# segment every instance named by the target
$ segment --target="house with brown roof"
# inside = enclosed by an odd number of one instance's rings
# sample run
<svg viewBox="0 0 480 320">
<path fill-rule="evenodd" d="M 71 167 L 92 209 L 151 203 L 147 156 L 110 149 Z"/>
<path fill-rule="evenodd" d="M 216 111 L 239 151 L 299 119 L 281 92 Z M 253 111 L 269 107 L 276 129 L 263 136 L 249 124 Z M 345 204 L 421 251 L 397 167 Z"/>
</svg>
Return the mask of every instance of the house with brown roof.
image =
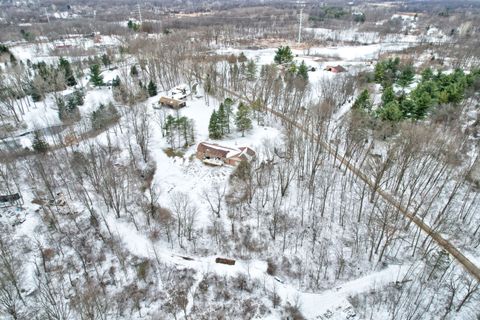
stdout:
<svg viewBox="0 0 480 320">
<path fill-rule="evenodd" d="M 239 164 L 242 160 L 249 161 L 253 160 L 256 155 L 255 151 L 249 147 L 244 147 L 234 148 L 222 146 L 215 144 L 206 142 L 202 142 L 198 144 L 196 154 L 197 158 L 201 160 L 207 164 L 220 166 L 224 164 L 230 165 L 234 166 Z"/>
<path fill-rule="evenodd" d="M 172 108 L 174 109 L 178 109 L 186 106 L 186 102 L 181 100 L 162 96 L 161 98 L 160 96 L 159 104 L 163 106 L 167 106 Z"/>
</svg>

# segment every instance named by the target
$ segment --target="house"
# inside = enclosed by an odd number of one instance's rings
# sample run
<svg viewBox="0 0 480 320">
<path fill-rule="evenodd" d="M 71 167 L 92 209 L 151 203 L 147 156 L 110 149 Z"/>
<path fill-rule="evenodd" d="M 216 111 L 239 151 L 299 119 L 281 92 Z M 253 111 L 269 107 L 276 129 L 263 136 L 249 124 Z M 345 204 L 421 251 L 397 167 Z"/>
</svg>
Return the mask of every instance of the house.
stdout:
<svg viewBox="0 0 480 320">
<path fill-rule="evenodd" d="M 347 70 L 343 67 L 339 65 L 335 66 L 326 66 L 324 70 L 327 71 L 334 72 L 332 73 L 337 73 L 346 72 Z"/>
<path fill-rule="evenodd" d="M 176 99 L 163 96 L 161 98 L 160 96 L 159 104 L 161 105 L 170 107 L 175 109 L 179 109 L 186 106 L 186 102 L 181 100 Z"/>
<path fill-rule="evenodd" d="M 220 166 L 224 164 L 230 165 L 234 166 L 239 164 L 243 160 L 250 161 L 254 159 L 256 155 L 255 151 L 248 147 L 233 148 L 221 146 L 217 144 L 214 144 L 205 142 L 201 142 L 197 147 L 196 157 L 201 160 L 207 164 Z"/>
</svg>

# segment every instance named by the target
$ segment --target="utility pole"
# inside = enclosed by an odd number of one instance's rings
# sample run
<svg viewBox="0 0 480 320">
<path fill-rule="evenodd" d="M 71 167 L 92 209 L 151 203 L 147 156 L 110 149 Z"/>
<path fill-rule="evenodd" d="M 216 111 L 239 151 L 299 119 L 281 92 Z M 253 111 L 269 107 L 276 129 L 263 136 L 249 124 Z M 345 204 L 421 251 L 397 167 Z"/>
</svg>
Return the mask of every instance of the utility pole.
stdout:
<svg viewBox="0 0 480 320">
<path fill-rule="evenodd" d="M 47 20 L 48 23 L 50 24 L 49 16 L 47 10 L 47 9 L 45 6 L 44 10 Z"/>
<path fill-rule="evenodd" d="M 298 37 L 297 42 L 300 43 L 301 41 L 301 35 L 303 19 L 303 11 L 305 3 L 301 2 L 296 2 L 300 4 L 300 8 L 299 23 Z"/>
<path fill-rule="evenodd" d="M 142 17 L 140 8 L 140 4 L 138 3 L 137 2 L 137 6 L 139 18 L 140 24 L 142 24 Z"/>
</svg>

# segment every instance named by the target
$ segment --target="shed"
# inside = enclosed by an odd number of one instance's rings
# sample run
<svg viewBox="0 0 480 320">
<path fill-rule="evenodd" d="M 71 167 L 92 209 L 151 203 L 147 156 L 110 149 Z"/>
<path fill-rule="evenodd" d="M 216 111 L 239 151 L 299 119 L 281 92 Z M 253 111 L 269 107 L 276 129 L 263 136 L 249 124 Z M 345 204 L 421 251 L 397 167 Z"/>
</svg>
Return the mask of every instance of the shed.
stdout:
<svg viewBox="0 0 480 320">
<path fill-rule="evenodd" d="M 339 65 L 335 66 L 326 66 L 324 70 L 327 71 L 334 72 L 332 73 L 337 73 L 346 72 L 347 70 L 343 67 Z"/>
<path fill-rule="evenodd" d="M 163 96 L 161 98 L 160 96 L 159 104 L 161 105 L 170 107 L 175 109 L 179 109 L 186 106 L 186 102 L 181 100 L 170 98 Z"/>
</svg>

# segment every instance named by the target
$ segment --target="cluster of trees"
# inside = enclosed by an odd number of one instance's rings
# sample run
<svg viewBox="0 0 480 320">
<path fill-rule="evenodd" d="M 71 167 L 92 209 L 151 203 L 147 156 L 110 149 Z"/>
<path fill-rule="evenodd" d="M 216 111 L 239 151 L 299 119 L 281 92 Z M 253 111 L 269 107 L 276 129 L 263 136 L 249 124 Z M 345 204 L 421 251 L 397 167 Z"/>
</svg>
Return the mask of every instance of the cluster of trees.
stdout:
<svg viewBox="0 0 480 320">
<path fill-rule="evenodd" d="M 59 62 L 59 68 L 63 71 L 65 79 L 67 86 L 73 86 L 77 84 L 77 82 L 75 78 L 70 64 L 68 60 L 67 60 L 62 57 L 60 57 Z"/>
<path fill-rule="evenodd" d="M 141 26 L 139 23 L 136 23 L 130 20 L 129 20 L 127 24 L 128 29 L 132 30 L 136 32 L 140 30 Z"/>
<path fill-rule="evenodd" d="M 33 79 L 30 84 L 30 93 L 32 100 L 36 102 L 44 99 L 46 93 L 50 92 L 63 90 L 67 86 L 73 86 L 77 84 L 70 62 L 61 56 L 58 67 L 52 65 L 48 65 L 42 61 L 31 65 L 35 73 Z"/>
<path fill-rule="evenodd" d="M 310 14 L 309 15 L 309 20 L 314 21 L 323 21 L 326 19 L 340 19 L 348 15 L 348 13 L 343 7 L 331 6 L 324 6 L 326 7 L 322 7 L 311 10 Z"/>
<path fill-rule="evenodd" d="M 213 139 L 221 139 L 226 134 L 230 133 L 230 121 L 232 113 L 233 100 L 229 98 L 226 98 L 225 101 L 220 104 L 218 111 L 214 110 L 211 115 L 209 122 L 209 137 Z"/>
<path fill-rule="evenodd" d="M 69 96 L 66 102 L 61 96 L 56 99 L 57 104 L 59 117 L 62 121 L 66 122 L 79 120 L 80 116 L 79 112 L 78 107 L 84 104 L 84 93 L 80 90 L 76 90 Z"/>
<path fill-rule="evenodd" d="M 172 149 L 181 148 L 187 148 L 195 143 L 195 130 L 194 121 L 184 116 L 179 117 L 177 113 L 177 116 L 168 115 L 165 119 L 162 126 L 162 133 L 163 137 L 166 137 Z"/>
<path fill-rule="evenodd" d="M 397 122 L 406 119 L 423 119 L 434 106 L 450 104 L 456 105 L 464 99 L 465 95 L 470 88 L 477 86 L 480 79 L 480 72 L 478 69 L 472 70 L 467 74 L 461 69 L 457 69 L 453 72 L 448 74 L 440 71 L 435 72 L 430 68 L 426 68 L 421 74 L 421 79 L 414 89 L 407 94 L 404 89 L 413 82 L 415 75 L 415 70 L 412 65 L 400 66 L 400 60 L 397 58 L 381 61 L 376 65 L 374 75 L 374 80 L 382 85 L 382 91 L 381 104 L 372 114 L 372 108 L 373 104 L 370 98 L 369 92 L 365 89 L 357 98 L 353 104 L 353 108 L 363 110 L 383 120 L 388 121 Z M 397 91 L 393 88 L 396 85 L 403 89 Z"/>
<path fill-rule="evenodd" d="M 308 80 L 308 67 L 303 60 L 298 66 L 293 60 L 294 56 L 289 46 L 282 46 L 277 49 L 274 58 L 274 62 L 278 64 L 289 64 L 289 65 L 287 70 L 292 74 L 294 74 L 306 81 Z"/>
<path fill-rule="evenodd" d="M 374 82 L 381 84 L 385 88 L 391 86 L 395 83 L 404 88 L 408 86 L 413 82 L 415 74 L 415 70 L 412 64 L 408 63 L 401 65 L 401 60 L 397 57 L 380 61 L 376 64 L 374 72 Z"/>
<path fill-rule="evenodd" d="M 209 121 L 209 137 L 213 139 L 221 139 L 227 134 L 231 132 L 230 126 L 231 118 L 233 114 L 232 108 L 234 101 L 230 98 L 226 98 L 224 102 L 220 104 L 218 111 L 216 110 L 213 111 Z M 252 128 L 252 108 L 242 102 L 240 102 L 234 119 L 237 129 L 242 132 L 243 137 L 246 131 Z"/>
<path fill-rule="evenodd" d="M 91 118 L 90 116 L 92 128 L 95 130 L 100 130 L 104 128 L 117 121 L 119 117 L 118 111 L 112 103 L 106 104 L 108 105 L 100 104 L 96 111 L 91 112 Z"/>
<path fill-rule="evenodd" d="M 32 146 L 33 150 L 39 153 L 44 153 L 48 151 L 49 147 L 49 145 L 47 141 L 41 137 L 40 133 L 39 132 L 35 132 L 34 135 L 34 139 L 32 143 Z"/>
</svg>

